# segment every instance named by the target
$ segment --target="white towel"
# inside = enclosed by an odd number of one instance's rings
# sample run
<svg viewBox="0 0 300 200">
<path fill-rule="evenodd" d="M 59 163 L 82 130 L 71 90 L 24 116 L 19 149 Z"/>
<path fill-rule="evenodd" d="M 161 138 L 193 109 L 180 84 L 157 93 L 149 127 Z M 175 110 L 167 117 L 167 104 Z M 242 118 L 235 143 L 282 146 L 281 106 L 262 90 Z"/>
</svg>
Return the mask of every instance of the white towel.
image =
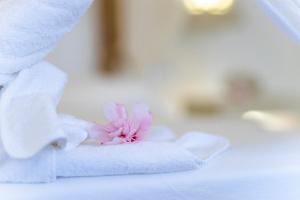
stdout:
<svg viewBox="0 0 300 200">
<path fill-rule="evenodd" d="M 87 135 L 86 126 L 74 118 L 68 117 L 64 115 L 60 116 L 56 113 L 56 107 L 63 92 L 66 75 L 49 63 L 43 62 L 21 71 L 15 80 L 5 87 L 1 99 L 1 110 L 0 115 L 2 144 L 7 154 L 12 157 L 17 158 L 26 158 L 32 156 L 49 144 L 55 141 L 61 144 L 64 143 L 68 148 L 76 146 L 86 139 Z"/>
<path fill-rule="evenodd" d="M 49 147 L 35 155 L 35 156 L 29 159 L 13 159 L 5 155 L 1 157 L 0 170 L 0 182 L 9 183 L 35 183 L 50 182 L 55 181 L 56 177 L 55 165 L 55 150 L 53 147 Z"/>
<path fill-rule="evenodd" d="M 59 138 L 63 138 L 63 133 L 59 126 L 58 117 L 56 113 L 56 107 L 63 91 L 64 85 L 66 81 L 66 76 L 53 66 L 47 63 L 40 63 L 29 68 L 22 70 L 14 81 L 11 82 L 4 90 L 1 100 L 1 111 L 0 115 L 1 129 L 1 136 L 4 149 L 11 156 L 17 158 L 25 158 L 33 155 L 51 142 Z"/>
<path fill-rule="evenodd" d="M 64 34 L 71 30 L 74 25 L 92 2 L 91 0 L 3 0 L 0 3 L 0 83 L 2 87 L 0 103 L 0 113 L 1 143 L 0 147 L 11 157 L 16 158 L 27 158 L 34 155 L 49 144 L 55 142 L 64 143 L 69 148 L 75 146 L 86 138 L 86 132 L 82 129 L 71 128 L 71 126 L 61 126 L 60 118 L 56 112 L 56 107 L 62 94 L 66 80 L 66 75 L 54 66 L 42 60 L 53 49 Z M 70 131 L 81 135 L 72 134 L 68 134 Z"/>
<path fill-rule="evenodd" d="M 223 137 L 200 133 L 193 132 L 187 134 L 173 142 L 166 142 L 155 140 L 155 142 L 147 141 L 135 144 L 116 145 L 108 146 L 82 145 L 70 151 L 47 149 L 41 152 L 31 159 L 21 160 L 7 159 L 6 164 L 0 166 L 0 182 L 27 183 L 32 183 L 49 182 L 53 181 L 58 177 L 75 177 L 92 176 L 115 175 L 136 174 L 169 173 L 196 169 L 210 158 L 224 151 L 229 145 L 229 141 Z M 162 133 L 162 138 L 165 138 L 164 133 Z"/>
<path fill-rule="evenodd" d="M 288 32 L 295 38 L 300 42 L 300 0 L 260 0 L 261 4 L 270 15 Z"/>
<path fill-rule="evenodd" d="M 86 10 L 93 0 L 11 0 L 1 0 L 0 3 L 0 74 L 13 74 L 38 63 L 44 59 L 51 50 L 56 46 L 58 42 L 65 34 L 71 30 L 80 17 Z"/>
</svg>

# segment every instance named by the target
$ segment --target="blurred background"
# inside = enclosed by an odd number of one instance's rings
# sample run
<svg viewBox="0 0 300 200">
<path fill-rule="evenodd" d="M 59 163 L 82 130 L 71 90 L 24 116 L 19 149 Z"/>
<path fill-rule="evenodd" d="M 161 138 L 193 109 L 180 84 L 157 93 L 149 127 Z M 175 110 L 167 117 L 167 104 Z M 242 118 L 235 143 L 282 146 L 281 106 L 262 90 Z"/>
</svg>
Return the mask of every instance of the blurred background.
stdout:
<svg viewBox="0 0 300 200">
<path fill-rule="evenodd" d="M 283 130 L 298 127 L 300 111 L 299 103 L 300 97 L 300 46 L 275 24 L 259 5 L 256 1 L 240 0 L 96 0 L 92 8 L 82 19 L 74 31 L 67 35 L 54 52 L 49 56 L 49 60 L 69 74 L 69 82 L 59 110 L 73 114 L 88 120 L 97 121 L 102 121 L 102 108 L 105 103 L 113 101 L 131 105 L 136 102 L 145 102 L 149 104 L 157 122 L 162 123 L 174 122 L 181 120 L 242 118 L 260 122 L 267 128 L 275 130 Z"/>
</svg>

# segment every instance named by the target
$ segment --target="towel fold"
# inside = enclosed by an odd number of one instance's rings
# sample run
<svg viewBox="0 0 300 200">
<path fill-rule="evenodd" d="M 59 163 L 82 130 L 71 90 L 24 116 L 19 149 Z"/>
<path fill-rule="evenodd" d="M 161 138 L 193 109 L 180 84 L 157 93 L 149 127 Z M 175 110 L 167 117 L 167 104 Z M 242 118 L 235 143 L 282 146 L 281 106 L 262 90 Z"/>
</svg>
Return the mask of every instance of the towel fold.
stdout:
<svg viewBox="0 0 300 200">
<path fill-rule="evenodd" d="M 53 66 L 45 62 L 33 66 L 20 72 L 16 79 L 4 89 L 4 92 L 1 98 L 1 111 L 0 115 L 1 129 L 1 135 L 3 146 L 6 151 L 11 157 L 22 158 L 32 156 L 55 139 L 63 138 L 63 132 L 59 129 L 58 118 L 56 111 L 56 107 L 63 91 L 64 85 L 66 81 L 66 76 L 59 70 Z"/>
<path fill-rule="evenodd" d="M 0 116 L 2 145 L 8 155 L 15 158 L 26 158 L 34 155 L 43 148 L 54 142 L 58 142 L 68 147 L 75 147 L 87 138 L 87 134 L 86 127 L 73 117 L 71 117 L 56 114 L 56 108 L 63 91 L 66 80 L 66 75 L 54 66 L 46 62 L 42 62 L 22 71 L 18 74 L 17 78 L 4 88 L 0 103 L 1 109 Z"/>
<path fill-rule="evenodd" d="M 0 149 L 3 149 L 10 157 L 17 158 L 28 158 L 36 154 L 48 145 L 54 142 L 64 144 L 69 148 L 75 146 L 84 140 L 87 135 L 85 129 L 68 126 L 61 126 L 60 118 L 56 112 L 56 108 L 62 94 L 66 80 L 66 75 L 54 66 L 44 61 L 45 56 L 56 46 L 58 42 L 66 33 L 70 31 L 79 18 L 88 8 L 93 0 L 1 0 L 0 5 L 0 83 L 1 88 L 0 117 L 0 138 L 1 142 Z M 78 134 L 67 134 L 70 132 Z"/>
<path fill-rule="evenodd" d="M 30 159 L 20 160 L 11 159 L 7 158 L 5 165 L 0 165 L 0 182 L 27 183 L 37 183 L 54 181 L 58 177 L 74 177 L 93 176 L 114 175 L 137 174 L 169 173 L 196 169 L 211 157 L 224 151 L 229 146 L 229 141 L 223 137 L 200 133 L 193 132 L 186 135 L 173 142 L 157 142 L 147 141 L 135 144 L 130 144 L 106 146 L 98 146 L 87 144 L 82 145 L 70 151 L 47 149 Z"/>
</svg>

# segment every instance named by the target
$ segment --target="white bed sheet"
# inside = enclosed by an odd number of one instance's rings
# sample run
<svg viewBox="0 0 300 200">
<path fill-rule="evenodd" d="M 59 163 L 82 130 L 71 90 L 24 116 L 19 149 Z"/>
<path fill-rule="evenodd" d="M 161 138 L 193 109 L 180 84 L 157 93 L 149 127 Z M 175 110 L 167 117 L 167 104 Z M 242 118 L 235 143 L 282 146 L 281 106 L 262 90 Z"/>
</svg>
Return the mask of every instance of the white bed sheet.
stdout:
<svg viewBox="0 0 300 200">
<path fill-rule="evenodd" d="M 0 199 L 6 200 L 15 199 L 29 200 L 50 199 L 63 200 L 67 199 L 78 200 L 86 199 L 91 200 L 98 199 L 147 200 L 159 199 L 174 200 L 180 199 L 197 200 L 248 200 L 252 199 L 259 200 L 300 200 L 300 134 L 296 133 L 273 133 L 263 131 L 252 125 L 240 123 L 230 123 L 210 122 L 206 124 L 202 124 L 202 130 L 220 132 L 231 139 L 232 143 L 232 147 L 220 156 L 198 169 L 199 170 L 180 173 L 148 175 L 112 176 L 88 178 L 79 178 L 61 179 L 54 183 L 48 184 L 27 185 L 5 184 L 0 185 Z M 189 127 L 193 127 L 191 123 Z"/>
</svg>

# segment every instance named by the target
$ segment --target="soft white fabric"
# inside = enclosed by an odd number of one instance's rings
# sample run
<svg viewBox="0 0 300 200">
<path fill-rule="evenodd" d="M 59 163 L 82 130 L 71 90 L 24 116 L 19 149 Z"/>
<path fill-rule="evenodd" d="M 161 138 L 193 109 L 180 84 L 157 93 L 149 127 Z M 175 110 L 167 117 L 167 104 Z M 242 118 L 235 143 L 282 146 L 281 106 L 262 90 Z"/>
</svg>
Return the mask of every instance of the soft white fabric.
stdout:
<svg viewBox="0 0 300 200">
<path fill-rule="evenodd" d="M 21 71 L 15 80 L 6 87 L 4 88 L 4 92 L 1 98 L 1 110 L 0 114 L 1 134 L 2 143 L 5 150 L 9 156 L 17 158 L 25 158 L 33 155 L 51 142 L 65 137 L 63 131 L 59 128 L 58 117 L 56 111 L 56 107 L 63 91 L 66 80 L 66 76 L 53 66 L 44 62 Z"/>
<path fill-rule="evenodd" d="M 90 128 L 91 124 L 92 123 L 77 118 L 73 116 L 65 114 L 59 114 L 59 126 L 62 130 L 64 133 L 64 140 L 61 140 L 56 143 L 59 147 L 63 147 L 64 150 L 71 150 L 75 148 L 88 138 L 88 129 Z"/>
<path fill-rule="evenodd" d="M 293 36 L 300 42 L 300 0 L 259 0 L 265 9 L 281 26 Z"/>
<path fill-rule="evenodd" d="M 13 182 L 30 183 L 49 182 L 54 180 L 58 177 L 71 177 L 94 176 L 130 174 L 142 174 L 167 173 L 197 169 L 199 165 L 205 162 L 206 158 L 225 150 L 229 143 L 226 138 L 200 133 L 188 134 L 182 138 L 174 142 L 153 142 L 147 141 L 135 144 L 120 145 L 102 146 L 87 144 L 82 145 L 70 151 L 49 149 L 40 153 L 31 159 L 23 160 L 6 159 L 5 165 L 0 165 L 0 182 Z M 191 145 L 194 149 L 188 149 Z"/>
<path fill-rule="evenodd" d="M 229 147 L 229 141 L 226 139 L 222 137 L 203 133 L 199 134 L 199 132 L 194 131 L 196 132 L 190 132 L 186 134 L 176 141 L 176 144 L 192 152 L 199 157 L 202 161 L 207 161 L 211 159 L 225 150 Z"/>
<path fill-rule="evenodd" d="M 93 0 L 10 0 L 0 0 L 0 25 L 1 29 L 0 34 L 0 74 L 12 74 L 34 65 L 42 61 L 49 52 L 56 46 L 58 42 L 66 33 L 70 31 L 79 18 L 86 10 Z"/>
<path fill-rule="evenodd" d="M 92 2 L 91 0 L 3 0 L 0 3 L 0 83 L 3 88 L 1 91 L 0 108 L 0 123 L 1 143 L 0 147 L 11 157 L 16 158 L 28 158 L 34 155 L 49 144 L 54 142 L 65 143 L 67 148 L 75 147 L 86 138 L 86 132 L 82 129 L 78 129 L 75 127 L 67 126 L 61 127 L 60 119 L 56 112 L 56 107 L 61 97 L 66 79 L 65 74 L 52 65 L 43 61 L 44 57 L 53 49 L 64 34 L 71 30 L 74 25 Z"/>
<path fill-rule="evenodd" d="M 29 182 L 50 182 L 56 180 L 56 172 L 53 163 L 55 163 L 55 150 L 51 147 L 50 147 L 40 152 L 32 158 L 28 159 L 13 159 L 7 156 L 2 157 L 0 167 L 0 182 L 28 183 Z"/>
<path fill-rule="evenodd" d="M 91 177 L 106 175 L 139 174 L 168 173 L 179 171 L 185 171 L 195 169 L 201 164 L 201 160 L 193 154 L 183 148 L 181 148 L 171 143 L 144 142 L 137 144 L 120 145 L 110 146 L 102 146 L 102 147 L 87 145 L 83 145 L 71 151 L 62 151 L 56 155 L 57 165 L 57 177 L 70 177 L 93 176 Z"/>
<path fill-rule="evenodd" d="M 213 130 L 229 138 L 232 143 L 230 149 L 225 152 L 221 156 L 216 159 L 211 160 L 196 170 L 176 173 L 145 175 L 107 176 L 86 178 L 75 178 L 59 179 L 55 183 L 47 184 L 0 184 L 0 189 L 1 199 L 10 200 L 16 199 L 21 200 L 28 200 L 51 199 L 62 200 L 66 199 L 79 200 L 89 199 L 90 200 L 97 200 L 101 199 L 110 200 L 155 200 L 159 199 L 170 200 L 243 200 L 300 200 L 300 137 L 299 132 L 291 133 L 286 132 L 280 133 L 275 133 L 263 131 L 249 123 L 240 122 L 208 121 L 202 124 L 200 120 L 193 124 L 185 122 L 184 127 L 193 127 L 197 129 Z"/>
<path fill-rule="evenodd" d="M 70 116 L 56 114 L 56 107 L 61 97 L 66 80 L 65 74 L 52 65 L 42 60 L 52 50 L 65 33 L 69 31 L 92 2 L 92 0 L 4 0 L 0 2 L 0 83 L 2 87 L 0 105 L 0 182 L 18 182 L 25 183 L 50 182 L 60 177 L 114 175 L 119 174 L 154 173 L 173 172 L 195 169 L 203 160 L 194 154 L 194 150 L 201 155 L 202 150 L 205 157 L 209 157 L 225 149 L 228 145 L 228 141 L 224 138 L 224 144 L 212 144 L 207 135 L 200 137 L 187 137 L 179 143 L 163 143 L 145 142 L 141 144 L 99 147 L 88 145 L 83 145 L 71 151 L 67 152 L 55 147 L 63 146 L 68 150 L 77 146 L 87 138 L 87 128 L 89 124 Z M 209 140 L 209 145 L 204 146 L 202 140 Z M 184 145 L 194 148 L 191 150 L 185 149 Z M 164 139 L 171 139 L 170 134 Z M 210 144 L 213 150 L 208 150 Z M 197 145 L 201 149 L 194 149 Z M 193 141 L 191 145 L 187 144 Z"/>
</svg>

